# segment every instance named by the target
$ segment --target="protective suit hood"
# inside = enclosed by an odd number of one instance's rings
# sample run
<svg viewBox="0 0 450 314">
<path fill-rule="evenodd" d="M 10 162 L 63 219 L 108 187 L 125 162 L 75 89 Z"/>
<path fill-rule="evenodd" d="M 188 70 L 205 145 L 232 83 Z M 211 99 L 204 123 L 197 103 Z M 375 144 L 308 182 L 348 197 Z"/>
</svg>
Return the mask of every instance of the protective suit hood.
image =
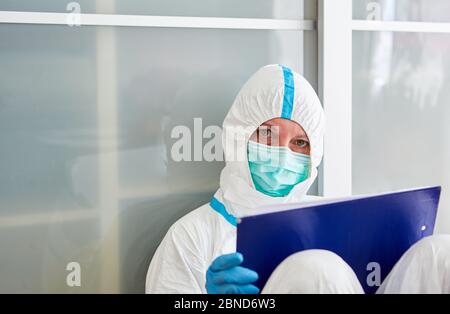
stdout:
<svg viewBox="0 0 450 314">
<path fill-rule="evenodd" d="M 323 139 L 325 124 L 324 113 L 319 98 L 312 87 L 303 76 L 281 65 L 267 65 L 258 70 L 244 85 L 238 94 L 223 123 L 223 135 L 222 140 L 226 164 L 221 173 L 220 182 L 220 188 L 214 196 L 223 202 L 229 214 L 240 217 L 258 213 L 258 207 L 274 204 L 280 204 L 297 203 L 304 200 L 307 192 L 317 177 L 317 168 L 321 161 L 323 153 Z M 293 120 L 302 126 L 309 138 L 311 151 L 312 172 L 309 178 L 296 186 L 287 196 L 274 198 L 257 191 L 254 187 L 249 169 L 247 157 L 247 146 L 249 138 L 258 127 L 265 122 L 275 118 L 283 118 Z"/>
</svg>

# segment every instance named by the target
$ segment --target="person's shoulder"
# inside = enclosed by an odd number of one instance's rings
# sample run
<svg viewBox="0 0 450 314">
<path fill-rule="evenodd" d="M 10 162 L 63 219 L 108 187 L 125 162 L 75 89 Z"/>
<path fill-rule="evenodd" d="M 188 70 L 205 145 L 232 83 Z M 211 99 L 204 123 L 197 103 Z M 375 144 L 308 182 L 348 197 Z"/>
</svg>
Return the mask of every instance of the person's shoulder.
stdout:
<svg viewBox="0 0 450 314">
<path fill-rule="evenodd" d="M 213 212 L 210 206 L 209 202 L 191 211 L 180 218 L 175 222 L 173 226 L 184 226 L 197 225 L 200 223 L 204 223 L 210 219 L 211 219 Z"/>
</svg>

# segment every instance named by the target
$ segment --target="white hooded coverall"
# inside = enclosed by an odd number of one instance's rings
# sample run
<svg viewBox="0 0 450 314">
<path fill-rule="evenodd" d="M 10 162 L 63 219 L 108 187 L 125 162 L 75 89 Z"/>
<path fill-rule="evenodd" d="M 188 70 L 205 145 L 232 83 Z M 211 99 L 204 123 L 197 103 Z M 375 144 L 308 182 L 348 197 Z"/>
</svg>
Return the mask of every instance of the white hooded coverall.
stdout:
<svg viewBox="0 0 450 314">
<path fill-rule="evenodd" d="M 242 87 L 223 123 L 223 136 L 222 140 L 226 163 L 220 178 L 220 187 L 210 202 L 189 213 L 173 224 L 162 241 L 153 257 L 146 277 L 146 293 L 206 293 L 205 283 L 207 269 L 216 257 L 236 251 L 236 226 L 237 218 L 258 213 L 258 207 L 276 204 L 287 204 L 310 200 L 315 197 L 305 195 L 317 176 L 317 168 L 321 161 L 323 152 L 324 114 L 321 104 L 313 88 L 301 75 L 281 65 L 268 65 L 256 72 Z M 305 181 L 299 184 L 285 197 L 272 198 L 255 190 L 250 174 L 247 158 L 247 143 L 253 132 L 263 123 L 274 118 L 284 118 L 293 120 L 302 126 L 309 138 L 312 167 L 311 176 Z M 331 252 L 319 250 L 309 250 L 292 255 L 280 264 L 269 279 L 262 292 L 267 293 L 363 293 L 362 288 L 351 268 L 339 257 Z M 387 292 L 450 292 L 450 242 L 448 237 L 443 236 L 437 240 L 432 238 L 420 242 L 410 249 L 399 262 L 378 291 Z M 426 269 L 433 269 L 433 284 L 426 285 Z M 232 158 L 240 153 L 245 158 Z"/>
</svg>

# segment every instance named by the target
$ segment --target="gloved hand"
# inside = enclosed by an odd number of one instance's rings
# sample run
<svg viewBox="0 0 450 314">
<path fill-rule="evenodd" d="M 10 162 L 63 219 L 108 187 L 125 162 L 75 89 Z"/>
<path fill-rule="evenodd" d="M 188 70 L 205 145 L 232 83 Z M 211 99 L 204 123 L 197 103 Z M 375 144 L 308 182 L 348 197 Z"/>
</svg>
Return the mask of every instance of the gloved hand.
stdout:
<svg viewBox="0 0 450 314">
<path fill-rule="evenodd" d="M 243 261 L 243 255 L 240 253 L 233 253 L 231 254 L 223 255 L 216 258 L 209 267 L 206 274 L 206 288 L 208 293 L 213 294 L 259 294 L 259 289 L 252 284 L 258 279 L 258 274 L 252 270 L 239 266 Z"/>
</svg>

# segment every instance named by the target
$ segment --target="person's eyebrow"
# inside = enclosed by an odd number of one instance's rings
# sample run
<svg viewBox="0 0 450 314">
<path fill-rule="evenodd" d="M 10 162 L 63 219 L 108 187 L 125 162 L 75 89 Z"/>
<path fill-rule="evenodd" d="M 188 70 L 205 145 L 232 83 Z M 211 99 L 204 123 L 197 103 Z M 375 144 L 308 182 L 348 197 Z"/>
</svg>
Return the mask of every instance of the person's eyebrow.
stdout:
<svg viewBox="0 0 450 314">
<path fill-rule="evenodd" d="M 293 138 L 297 139 L 301 139 L 306 140 L 309 142 L 309 139 L 306 133 L 304 133 L 299 135 L 298 135 Z"/>
</svg>

